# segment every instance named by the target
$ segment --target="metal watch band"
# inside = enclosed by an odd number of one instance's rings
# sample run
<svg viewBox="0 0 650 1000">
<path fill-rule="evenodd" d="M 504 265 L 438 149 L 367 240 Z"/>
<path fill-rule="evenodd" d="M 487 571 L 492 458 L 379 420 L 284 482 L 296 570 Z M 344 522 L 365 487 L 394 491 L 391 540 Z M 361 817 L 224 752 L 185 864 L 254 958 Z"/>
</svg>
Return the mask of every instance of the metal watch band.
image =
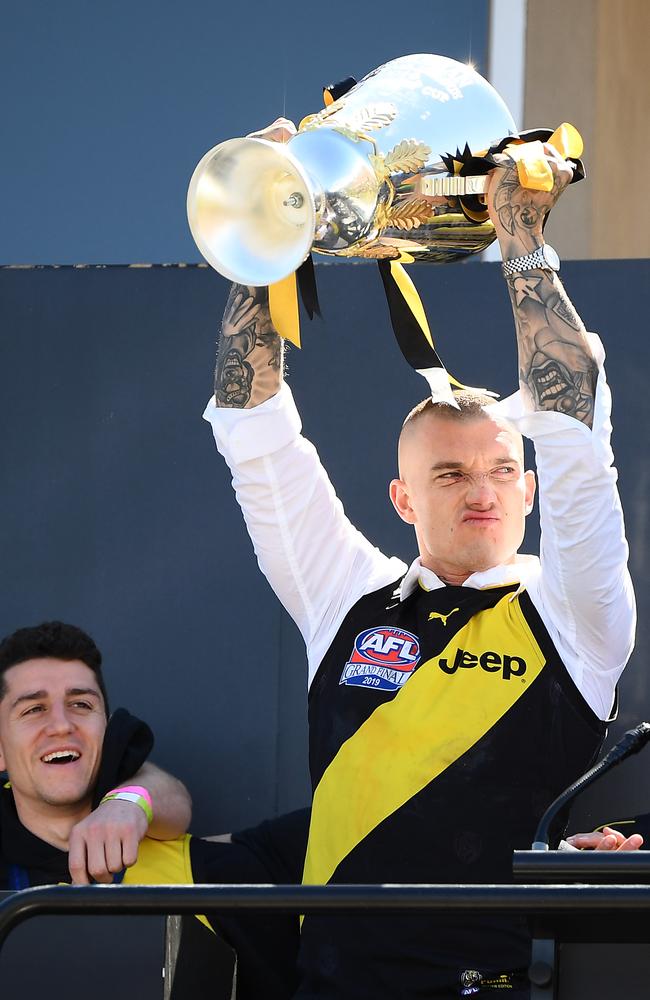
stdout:
<svg viewBox="0 0 650 1000">
<path fill-rule="evenodd" d="M 542 269 L 554 271 L 559 270 L 559 259 L 555 251 L 548 244 L 544 244 L 531 253 L 504 261 L 502 263 L 502 273 L 506 277 L 537 269 Z M 549 255 L 546 251 L 550 251 Z"/>
</svg>

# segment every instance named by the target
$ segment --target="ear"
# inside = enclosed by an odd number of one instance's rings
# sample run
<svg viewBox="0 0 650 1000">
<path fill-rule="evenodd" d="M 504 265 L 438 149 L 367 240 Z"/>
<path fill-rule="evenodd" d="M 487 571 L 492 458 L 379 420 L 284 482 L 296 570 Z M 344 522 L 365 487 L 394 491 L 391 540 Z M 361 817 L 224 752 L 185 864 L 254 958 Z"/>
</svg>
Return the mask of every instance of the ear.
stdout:
<svg viewBox="0 0 650 1000">
<path fill-rule="evenodd" d="M 530 514 L 533 508 L 534 499 L 536 490 L 536 480 L 535 473 L 529 470 L 524 473 L 525 483 L 525 511 L 526 515 Z"/>
<path fill-rule="evenodd" d="M 389 491 L 390 499 L 395 509 L 402 520 L 409 524 L 415 524 L 415 514 L 411 506 L 409 494 L 406 484 L 400 479 L 395 479 L 390 482 Z"/>
</svg>

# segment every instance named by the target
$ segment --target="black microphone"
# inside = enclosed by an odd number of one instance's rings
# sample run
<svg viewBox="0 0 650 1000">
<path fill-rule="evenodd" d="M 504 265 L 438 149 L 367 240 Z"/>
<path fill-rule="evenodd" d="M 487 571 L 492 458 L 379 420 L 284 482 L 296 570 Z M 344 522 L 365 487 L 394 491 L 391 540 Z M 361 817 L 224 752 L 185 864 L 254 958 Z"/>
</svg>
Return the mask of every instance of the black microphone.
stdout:
<svg viewBox="0 0 650 1000">
<path fill-rule="evenodd" d="M 615 766 L 630 756 L 640 751 L 650 740 L 650 723 L 643 722 L 632 729 L 628 730 L 609 752 L 588 771 L 573 783 L 552 802 L 543 815 L 538 825 L 532 846 L 533 851 L 548 851 L 549 829 L 552 822 L 563 807 L 571 800 L 576 797 L 598 778 Z"/>
</svg>

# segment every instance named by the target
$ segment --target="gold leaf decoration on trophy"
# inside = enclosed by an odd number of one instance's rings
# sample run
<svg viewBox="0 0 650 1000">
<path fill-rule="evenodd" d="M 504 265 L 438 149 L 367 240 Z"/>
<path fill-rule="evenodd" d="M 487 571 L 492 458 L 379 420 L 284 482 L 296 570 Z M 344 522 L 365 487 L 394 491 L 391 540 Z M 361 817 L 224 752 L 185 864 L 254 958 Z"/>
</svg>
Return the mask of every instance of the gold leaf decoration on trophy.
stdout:
<svg viewBox="0 0 650 1000">
<path fill-rule="evenodd" d="M 357 256 L 370 259 L 399 259 L 401 255 L 399 250 L 392 246 L 384 244 L 378 240 L 369 244 L 361 250 L 357 252 Z"/>
<path fill-rule="evenodd" d="M 391 173 L 395 172 L 414 173 L 421 169 L 425 164 L 431 152 L 431 148 L 425 144 L 414 139 L 404 139 L 385 155 L 385 165 Z"/>
<path fill-rule="evenodd" d="M 397 113 L 396 109 L 393 104 L 387 102 L 383 102 L 369 105 L 361 109 L 345 120 L 346 126 L 360 132 L 369 132 L 378 130 L 387 126 L 393 121 Z"/>
<path fill-rule="evenodd" d="M 397 111 L 393 104 L 386 102 L 377 102 L 353 112 L 340 114 L 336 121 L 331 123 L 341 133 L 355 139 L 370 132 L 376 131 L 389 125 L 396 116 Z M 345 100 L 341 98 L 333 103 L 313 117 L 303 127 L 301 124 L 301 130 L 316 128 L 337 112 L 345 108 Z"/>
<path fill-rule="evenodd" d="M 418 227 L 422 224 L 430 221 L 432 213 L 431 205 L 423 198 L 411 198 L 390 207 L 388 214 L 387 225 L 395 228 L 409 231 Z"/>
<path fill-rule="evenodd" d="M 392 173 L 415 173 L 424 166 L 432 150 L 429 146 L 414 139 L 403 140 L 384 155 L 380 153 L 369 155 L 369 160 L 379 179 L 384 180 L 390 177 Z"/>
<path fill-rule="evenodd" d="M 345 105 L 343 99 L 338 99 L 317 113 L 313 115 L 308 116 L 301 122 L 299 131 L 306 131 L 320 126 L 322 122 L 338 111 Z"/>
</svg>

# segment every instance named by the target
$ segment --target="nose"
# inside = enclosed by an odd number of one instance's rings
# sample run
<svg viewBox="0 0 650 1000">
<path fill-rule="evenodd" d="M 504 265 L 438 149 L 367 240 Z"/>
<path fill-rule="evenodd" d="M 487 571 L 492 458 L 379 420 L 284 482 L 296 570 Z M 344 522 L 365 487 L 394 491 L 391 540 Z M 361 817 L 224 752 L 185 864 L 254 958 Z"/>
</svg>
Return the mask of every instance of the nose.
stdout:
<svg viewBox="0 0 650 1000">
<path fill-rule="evenodd" d="M 488 509 L 495 503 L 495 491 L 488 474 L 479 474 L 469 478 L 466 500 L 467 505 L 473 508 Z"/>
<path fill-rule="evenodd" d="M 74 721 L 69 714 L 65 705 L 55 705 L 51 706 L 47 721 L 46 731 L 48 735 L 63 735 L 72 732 L 75 727 Z"/>
</svg>

